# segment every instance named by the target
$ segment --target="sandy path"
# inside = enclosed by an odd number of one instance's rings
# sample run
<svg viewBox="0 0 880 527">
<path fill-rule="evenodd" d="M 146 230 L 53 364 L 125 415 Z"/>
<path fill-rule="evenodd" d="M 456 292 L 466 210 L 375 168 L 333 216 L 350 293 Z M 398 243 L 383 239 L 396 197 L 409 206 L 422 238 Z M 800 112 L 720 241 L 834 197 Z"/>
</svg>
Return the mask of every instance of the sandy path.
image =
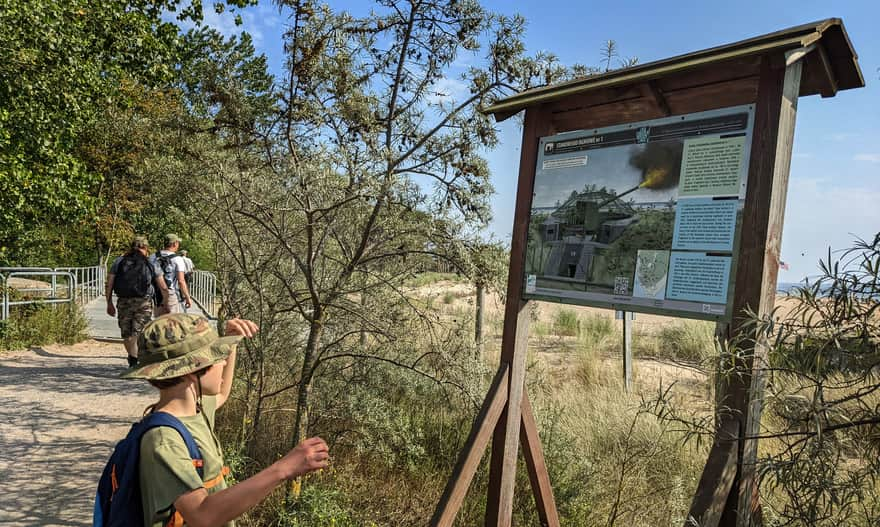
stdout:
<svg viewBox="0 0 880 527">
<path fill-rule="evenodd" d="M 124 352 L 121 345 L 90 340 L 71 346 L 50 346 L 0 355 L 0 524 L 22 526 L 91 526 L 94 492 L 102 469 L 116 442 L 124 436 L 130 425 L 154 398 L 155 391 L 145 382 L 121 380 L 117 377 L 125 368 Z"/>
</svg>

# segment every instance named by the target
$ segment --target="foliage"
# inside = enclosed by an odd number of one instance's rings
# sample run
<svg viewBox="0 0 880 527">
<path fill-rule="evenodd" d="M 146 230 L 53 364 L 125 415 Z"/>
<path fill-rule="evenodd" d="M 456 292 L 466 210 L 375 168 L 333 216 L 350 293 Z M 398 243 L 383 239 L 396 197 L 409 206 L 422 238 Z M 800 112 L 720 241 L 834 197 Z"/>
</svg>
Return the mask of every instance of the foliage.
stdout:
<svg viewBox="0 0 880 527">
<path fill-rule="evenodd" d="M 670 424 L 658 419 L 642 406 L 638 395 L 628 395 L 623 391 L 621 379 L 602 367 L 598 354 L 588 353 L 582 356 L 576 383 L 558 388 L 553 400 L 535 411 L 544 416 L 540 424 L 542 440 L 560 515 L 566 525 L 582 526 L 603 525 L 675 525 L 683 522 L 706 451 L 705 447 L 681 443 L 682 435 Z M 586 378 L 580 375 L 586 372 L 592 372 Z"/>
<path fill-rule="evenodd" d="M 222 152 L 203 152 L 198 178 L 207 186 L 198 206 L 222 247 L 217 256 L 226 273 L 227 311 L 254 317 L 269 334 L 249 355 L 248 399 L 253 406 L 254 440 L 264 431 L 260 426 L 262 405 L 292 399 L 296 409 L 289 444 L 296 443 L 317 424 L 312 412 L 323 399 L 314 393 L 327 388 L 326 378 L 342 371 L 360 372 L 365 362 L 377 362 L 461 388 L 444 348 L 450 335 L 401 285 L 417 271 L 441 260 L 477 280 L 495 283 L 505 256 L 502 248 L 479 240 L 478 231 L 488 219 L 489 173 L 480 149 L 496 144 L 495 128 L 477 108 L 515 90 L 562 75 L 564 68 L 550 68 L 551 58 L 525 59 L 521 37 L 524 20 L 486 13 L 476 2 L 382 2 L 377 11 L 360 19 L 308 1 L 280 5 L 292 24 L 286 36 L 287 72 L 275 121 L 259 121 L 234 144 L 234 160 Z M 460 95 L 442 94 L 441 87 L 462 55 L 475 55 L 484 48 L 486 55 L 457 79 L 467 93 Z M 265 364 L 284 364 L 284 374 L 267 375 Z M 455 352 L 467 353 L 471 346 L 460 346 Z M 413 334 L 424 338 L 413 346 Z"/>
<path fill-rule="evenodd" d="M 87 322 L 84 315 L 78 306 L 71 304 L 30 304 L 21 306 L 13 306 L 10 310 L 10 319 L 0 321 L 0 350 L 10 350 L 56 343 L 71 344 L 87 339 Z"/>
<path fill-rule="evenodd" d="M 354 527 L 360 524 L 354 521 L 344 503 L 344 497 L 337 487 L 317 484 L 307 486 L 300 497 L 300 505 L 296 510 L 290 511 L 280 508 L 277 512 L 277 518 L 268 525 L 275 527 Z"/>
<path fill-rule="evenodd" d="M 559 336 L 577 336 L 580 331 L 580 321 L 576 311 L 562 308 L 558 310 L 555 315 L 553 325 L 555 334 Z"/>
<path fill-rule="evenodd" d="M 715 355 L 715 324 L 710 322 L 691 320 L 682 320 L 662 325 L 655 334 L 651 335 L 639 333 L 634 333 L 633 349 L 637 356 L 650 357 L 701 364 L 711 360 Z"/>
<path fill-rule="evenodd" d="M 764 515 L 772 525 L 801 525 L 822 526 L 841 525 L 868 526 L 880 523 L 880 475 L 878 431 L 880 427 L 880 381 L 876 372 L 880 363 L 880 321 L 878 316 L 880 273 L 880 233 L 871 240 L 857 240 L 852 247 L 836 257 L 829 252 L 827 260 L 820 262 L 821 275 L 799 287 L 767 317 L 752 315 L 743 338 L 723 345 L 724 354 L 754 360 L 760 374 L 766 379 L 761 426 L 757 436 L 759 452 L 757 464 Z M 656 413 L 665 421 L 684 425 L 690 438 L 711 435 L 715 430 L 710 418 L 690 415 L 660 392 L 653 402 Z M 737 374 L 732 370 L 721 370 L 722 375 Z"/>
<path fill-rule="evenodd" d="M 581 335 L 585 345 L 589 346 L 593 343 L 598 343 L 614 334 L 615 329 L 613 320 L 608 316 L 600 314 L 590 314 L 580 320 L 581 326 Z"/>
<path fill-rule="evenodd" d="M 471 269 L 470 273 L 473 277 L 473 281 L 479 286 L 485 286 L 488 290 L 498 292 L 503 297 L 506 293 L 509 252 L 507 248 L 498 242 L 477 243 L 470 247 L 468 258 L 471 263 Z"/>
<path fill-rule="evenodd" d="M 88 225 L 93 224 L 95 211 L 105 205 L 97 191 L 107 173 L 98 170 L 80 155 L 85 135 L 109 108 L 125 108 L 131 101 L 126 85 L 136 84 L 151 89 L 167 87 L 173 82 L 185 43 L 176 24 L 162 17 L 164 12 L 177 11 L 179 20 L 200 23 L 202 16 L 202 1 L 163 0 L 152 2 L 118 0 L 70 1 L 41 0 L 24 2 L 0 1 L 0 76 L 5 80 L 0 89 L 0 263 L 27 264 L 46 257 L 46 238 L 60 238 L 72 223 L 78 231 L 72 238 L 89 240 Z M 237 9 L 254 2 L 247 0 L 228 0 L 215 4 Z"/>
<path fill-rule="evenodd" d="M 761 433 L 769 444 L 764 450 L 759 466 L 768 506 L 780 525 L 876 525 L 880 519 L 879 443 L 880 407 L 876 394 L 880 388 L 877 372 L 880 361 L 880 319 L 877 312 L 880 295 L 880 236 L 879 232 L 872 240 L 857 240 L 852 247 L 835 258 L 829 250 L 828 259 L 820 263 L 821 275 L 795 290 L 789 300 L 793 305 L 787 314 L 778 320 L 771 319 L 756 321 L 757 330 L 771 338 L 767 405 L 770 410 Z"/>
</svg>

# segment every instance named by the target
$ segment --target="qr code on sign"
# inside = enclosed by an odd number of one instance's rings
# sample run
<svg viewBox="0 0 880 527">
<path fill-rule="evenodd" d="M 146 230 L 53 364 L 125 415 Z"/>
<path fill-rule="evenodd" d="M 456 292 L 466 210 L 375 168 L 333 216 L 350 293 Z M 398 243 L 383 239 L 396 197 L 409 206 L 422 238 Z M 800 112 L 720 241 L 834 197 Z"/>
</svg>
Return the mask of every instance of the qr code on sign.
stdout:
<svg viewBox="0 0 880 527">
<path fill-rule="evenodd" d="M 614 295 L 629 295 L 629 277 L 616 277 L 614 283 Z"/>
</svg>

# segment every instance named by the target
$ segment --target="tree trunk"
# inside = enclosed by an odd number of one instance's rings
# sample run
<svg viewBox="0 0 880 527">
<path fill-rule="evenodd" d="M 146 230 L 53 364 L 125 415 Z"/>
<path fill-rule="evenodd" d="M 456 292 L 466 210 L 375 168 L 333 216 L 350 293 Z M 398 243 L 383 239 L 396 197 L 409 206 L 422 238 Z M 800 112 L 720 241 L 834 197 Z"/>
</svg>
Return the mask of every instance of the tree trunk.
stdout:
<svg viewBox="0 0 880 527">
<path fill-rule="evenodd" d="M 485 295 L 485 286 L 481 283 L 476 283 L 475 332 L 475 342 L 478 356 L 482 358 L 483 354 L 484 313 Z"/>
<path fill-rule="evenodd" d="M 313 370 L 319 347 L 320 340 L 323 332 L 323 322 L 318 309 L 309 329 L 309 334 L 301 368 L 300 382 L 297 393 L 297 399 L 294 429 L 290 448 L 294 448 L 307 437 L 309 417 L 309 400 L 311 391 Z M 298 478 L 289 482 L 286 499 L 287 504 L 291 505 L 298 500 L 302 487 L 302 478 Z"/>
</svg>

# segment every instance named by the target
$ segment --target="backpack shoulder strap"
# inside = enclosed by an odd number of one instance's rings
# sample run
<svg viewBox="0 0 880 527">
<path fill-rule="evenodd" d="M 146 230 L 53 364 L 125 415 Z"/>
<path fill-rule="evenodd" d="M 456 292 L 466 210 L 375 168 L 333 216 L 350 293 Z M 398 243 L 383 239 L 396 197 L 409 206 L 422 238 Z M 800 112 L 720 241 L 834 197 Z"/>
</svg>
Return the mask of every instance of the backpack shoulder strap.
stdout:
<svg viewBox="0 0 880 527">
<path fill-rule="evenodd" d="M 183 423 L 177 417 L 165 412 L 156 412 L 146 415 L 137 426 L 144 427 L 139 431 L 141 436 L 149 430 L 156 427 L 165 426 L 175 429 L 180 434 L 186 445 L 189 454 L 198 473 L 201 479 L 204 477 L 203 470 L 203 461 L 201 453 L 192 435 Z"/>
</svg>

